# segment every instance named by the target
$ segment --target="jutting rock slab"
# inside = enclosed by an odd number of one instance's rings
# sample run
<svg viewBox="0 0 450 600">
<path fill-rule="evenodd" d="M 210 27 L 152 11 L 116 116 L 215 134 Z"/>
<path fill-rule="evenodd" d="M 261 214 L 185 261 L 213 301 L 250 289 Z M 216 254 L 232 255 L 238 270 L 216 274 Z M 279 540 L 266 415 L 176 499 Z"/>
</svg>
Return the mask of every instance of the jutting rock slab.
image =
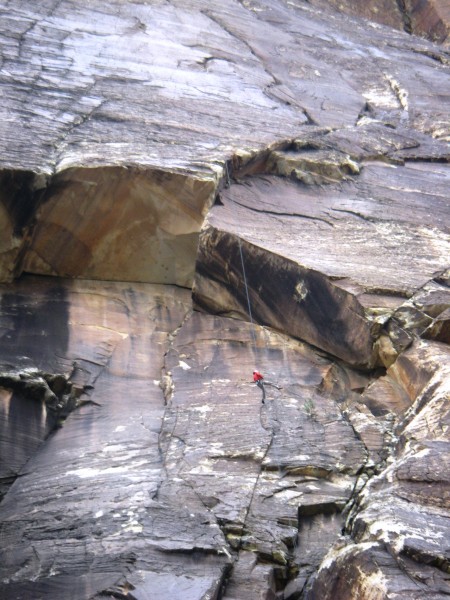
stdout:
<svg viewBox="0 0 450 600">
<path fill-rule="evenodd" d="M 400 125 L 421 133 L 430 141 L 448 136 L 446 52 L 430 42 L 338 13 L 318 10 L 307 4 L 276 0 L 254 3 L 196 1 L 143 4 L 139 2 L 90 2 L 88 6 L 70 2 L 28 4 L 16 0 L 1 9 L 0 42 L 2 49 L 0 80 L 3 109 L 0 170 L 0 278 L 6 282 L 23 271 L 51 275 L 192 285 L 199 231 L 228 157 L 260 151 L 309 132 L 313 124 L 343 132 L 371 118 L 392 129 Z"/>
<path fill-rule="evenodd" d="M 446 165 L 415 162 L 402 165 L 371 161 L 362 165 L 360 174 L 347 176 L 348 180 L 319 185 L 306 185 L 276 176 L 247 176 L 220 193 L 220 202 L 211 210 L 201 235 L 194 298 L 198 306 L 212 312 L 233 313 L 249 319 L 246 293 L 249 289 L 251 309 L 256 320 L 292 334 L 352 364 L 371 367 L 380 362 L 375 345 L 386 322 L 402 306 L 405 321 L 415 310 L 414 306 L 404 305 L 407 299 L 446 271 L 450 254 L 450 211 L 446 196 L 449 183 L 449 172 Z M 247 288 L 238 284 L 245 270 Z M 314 161 L 315 150 L 308 150 L 309 160 Z M 303 168 L 304 152 L 300 152 L 299 161 Z M 394 347 L 398 343 L 392 332 Z M 316 158 L 318 169 L 323 163 Z M 296 153 L 291 151 L 293 163 Z"/>
</svg>

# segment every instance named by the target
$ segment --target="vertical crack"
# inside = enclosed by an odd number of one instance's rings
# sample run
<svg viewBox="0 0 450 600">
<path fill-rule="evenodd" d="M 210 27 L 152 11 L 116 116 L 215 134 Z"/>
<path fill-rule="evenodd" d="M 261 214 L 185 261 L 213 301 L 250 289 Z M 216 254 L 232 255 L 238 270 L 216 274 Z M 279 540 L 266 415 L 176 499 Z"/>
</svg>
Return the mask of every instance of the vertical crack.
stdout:
<svg viewBox="0 0 450 600">
<path fill-rule="evenodd" d="M 162 469 L 162 473 L 155 492 L 152 498 L 157 500 L 163 482 L 168 480 L 169 476 L 167 468 L 167 457 L 174 434 L 178 420 L 178 409 L 174 412 L 171 406 L 171 402 L 175 389 L 172 373 L 168 367 L 167 362 L 167 358 L 171 352 L 176 352 L 175 347 L 175 341 L 179 332 L 193 314 L 193 310 L 189 309 L 184 316 L 182 320 L 176 328 L 167 334 L 167 347 L 162 359 L 161 374 L 159 386 L 162 391 L 164 410 L 161 420 L 161 424 L 157 443 Z M 170 428 L 169 434 L 167 425 L 173 417 L 173 424 Z"/>
<path fill-rule="evenodd" d="M 409 34 L 412 34 L 412 30 L 413 32 L 411 17 L 406 6 L 406 4 L 405 0 L 397 0 L 397 4 L 400 12 L 403 23 L 403 30 Z"/>
</svg>

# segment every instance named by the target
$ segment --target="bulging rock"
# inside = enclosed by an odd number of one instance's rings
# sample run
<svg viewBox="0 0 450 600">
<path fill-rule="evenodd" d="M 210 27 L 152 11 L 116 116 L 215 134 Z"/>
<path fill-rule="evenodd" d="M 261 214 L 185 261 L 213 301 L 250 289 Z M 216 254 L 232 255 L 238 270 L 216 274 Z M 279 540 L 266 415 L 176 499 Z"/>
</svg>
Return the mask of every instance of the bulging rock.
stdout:
<svg viewBox="0 0 450 600">
<path fill-rule="evenodd" d="M 265 324 L 290 333 L 354 365 L 372 368 L 379 360 L 383 365 L 385 350 L 376 342 L 380 335 L 386 334 L 391 338 L 393 357 L 409 345 L 413 334 L 422 335 L 432 322 L 432 317 L 418 307 L 428 291 L 440 287 L 433 280 L 437 271 L 445 270 L 450 249 L 450 239 L 445 226 L 448 210 L 438 190 L 445 180 L 441 166 L 427 170 L 433 192 L 422 197 L 416 190 L 409 192 L 418 212 L 413 214 L 405 209 L 401 182 L 412 176 L 424 193 L 426 185 L 422 175 L 425 163 L 398 166 L 370 163 L 350 181 L 336 185 L 306 187 L 298 182 L 274 176 L 248 176 L 221 192 L 220 201 L 211 210 L 201 235 L 193 296 L 197 307 L 213 312 L 238 315 Z M 429 297 L 430 307 L 443 303 L 447 287 L 442 286 L 435 302 Z M 423 223 L 429 222 L 430 228 L 416 222 L 416 214 L 423 214 Z M 417 305 L 413 302 L 417 288 L 423 289 Z M 430 203 L 435 202 L 436 213 L 428 213 Z M 379 187 L 379 177 L 384 181 L 384 188 Z M 382 211 L 388 205 L 389 213 Z"/>
<path fill-rule="evenodd" d="M 404 388 L 411 401 L 410 407 L 398 414 L 393 432 L 396 437 L 387 465 L 378 475 L 369 480 L 360 493 L 347 525 L 351 538 L 343 538 L 329 554 L 323 563 L 311 588 L 308 598 L 406 597 L 409 592 L 418 598 L 425 598 L 431 593 L 440 598 L 448 595 L 448 502 L 449 490 L 448 471 L 449 443 L 448 439 L 449 415 L 449 346 L 428 342 L 418 342 L 395 362 L 388 375 Z M 415 375 L 411 381 L 405 376 L 406 372 L 412 373 L 412 368 Z M 416 587 L 412 593 L 411 583 Z"/>
</svg>

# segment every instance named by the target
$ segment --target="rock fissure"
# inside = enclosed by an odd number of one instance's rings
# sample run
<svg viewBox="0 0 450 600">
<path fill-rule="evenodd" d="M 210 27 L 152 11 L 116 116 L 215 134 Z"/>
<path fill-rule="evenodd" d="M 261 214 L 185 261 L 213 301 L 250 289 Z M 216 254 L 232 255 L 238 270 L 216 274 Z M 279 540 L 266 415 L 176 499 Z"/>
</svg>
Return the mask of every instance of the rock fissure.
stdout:
<svg viewBox="0 0 450 600">
<path fill-rule="evenodd" d="M 300 213 L 287 213 L 272 211 L 265 209 L 260 209 L 237 202 L 236 204 L 245 208 L 251 211 L 260 213 L 273 215 L 275 217 L 292 217 L 304 219 L 309 219 L 322 222 L 331 227 L 334 227 L 333 223 L 325 219 L 317 217 L 313 217 L 308 215 L 303 215 Z"/>
<path fill-rule="evenodd" d="M 409 34 L 412 34 L 413 30 L 412 26 L 411 17 L 407 8 L 405 0 L 397 0 L 397 4 L 402 18 L 404 31 Z"/>
<path fill-rule="evenodd" d="M 218 15 L 209 10 L 203 10 L 202 13 L 229 35 L 236 40 L 241 44 L 247 48 L 258 64 L 260 64 L 266 73 L 272 80 L 272 85 L 276 85 L 281 83 L 267 68 L 265 64 L 263 59 L 259 56 L 248 40 L 241 36 L 239 36 L 237 32 L 232 30 Z"/>
<path fill-rule="evenodd" d="M 53 170 L 53 174 L 56 174 L 59 163 L 63 155 L 64 145 L 69 137 L 78 127 L 82 127 L 88 120 L 92 118 L 97 111 L 101 111 L 102 107 L 107 104 L 107 99 L 101 99 L 98 103 L 90 108 L 90 110 L 81 115 L 73 121 L 69 128 L 63 133 L 59 139 L 55 141 L 53 152 L 54 156 L 52 163 Z M 83 92 L 86 97 L 95 89 L 97 82 L 95 81 Z"/>
</svg>

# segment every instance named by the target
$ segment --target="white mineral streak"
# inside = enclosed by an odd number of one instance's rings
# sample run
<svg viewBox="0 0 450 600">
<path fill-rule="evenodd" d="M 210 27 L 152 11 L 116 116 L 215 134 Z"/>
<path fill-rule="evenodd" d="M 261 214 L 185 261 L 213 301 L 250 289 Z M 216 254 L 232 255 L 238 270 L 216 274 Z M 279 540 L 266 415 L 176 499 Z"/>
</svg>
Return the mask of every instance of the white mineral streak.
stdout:
<svg viewBox="0 0 450 600">
<path fill-rule="evenodd" d="M 322 561 L 319 568 L 319 572 L 329 569 L 338 560 L 340 561 L 345 560 L 346 557 L 353 554 L 357 551 L 369 550 L 372 548 L 377 546 L 377 542 L 366 542 L 359 544 L 350 544 L 344 547 L 331 548 Z"/>
<path fill-rule="evenodd" d="M 369 102 L 378 107 L 388 109 L 394 109 L 398 107 L 398 102 L 396 96 L 389 85 L 383 85 L 379 84 L 375 86 L 372 86 L 367 90 L 364 91 L 362 95 Z"/>
<path fill-rule="evenodd" d="M 100 477 L 104 475 L 116 475 L 123 472 L 124 473 L 132 471 L 137 467 L 141 467 L 148 464 L 146 460 L 139 460 L 127 465 L 118 466 L 101 469 L 89 468 L 89 467 L 80 469 L 72 470 L 67 471 L 65 475 L 70 476 L 74 475 L 82 479 L 87 478 L 95 478 Z M 118 456 L 116 460 L 120 460 Z M 130 474 L 130 478 L 133 476 Z"/>
</svg>

